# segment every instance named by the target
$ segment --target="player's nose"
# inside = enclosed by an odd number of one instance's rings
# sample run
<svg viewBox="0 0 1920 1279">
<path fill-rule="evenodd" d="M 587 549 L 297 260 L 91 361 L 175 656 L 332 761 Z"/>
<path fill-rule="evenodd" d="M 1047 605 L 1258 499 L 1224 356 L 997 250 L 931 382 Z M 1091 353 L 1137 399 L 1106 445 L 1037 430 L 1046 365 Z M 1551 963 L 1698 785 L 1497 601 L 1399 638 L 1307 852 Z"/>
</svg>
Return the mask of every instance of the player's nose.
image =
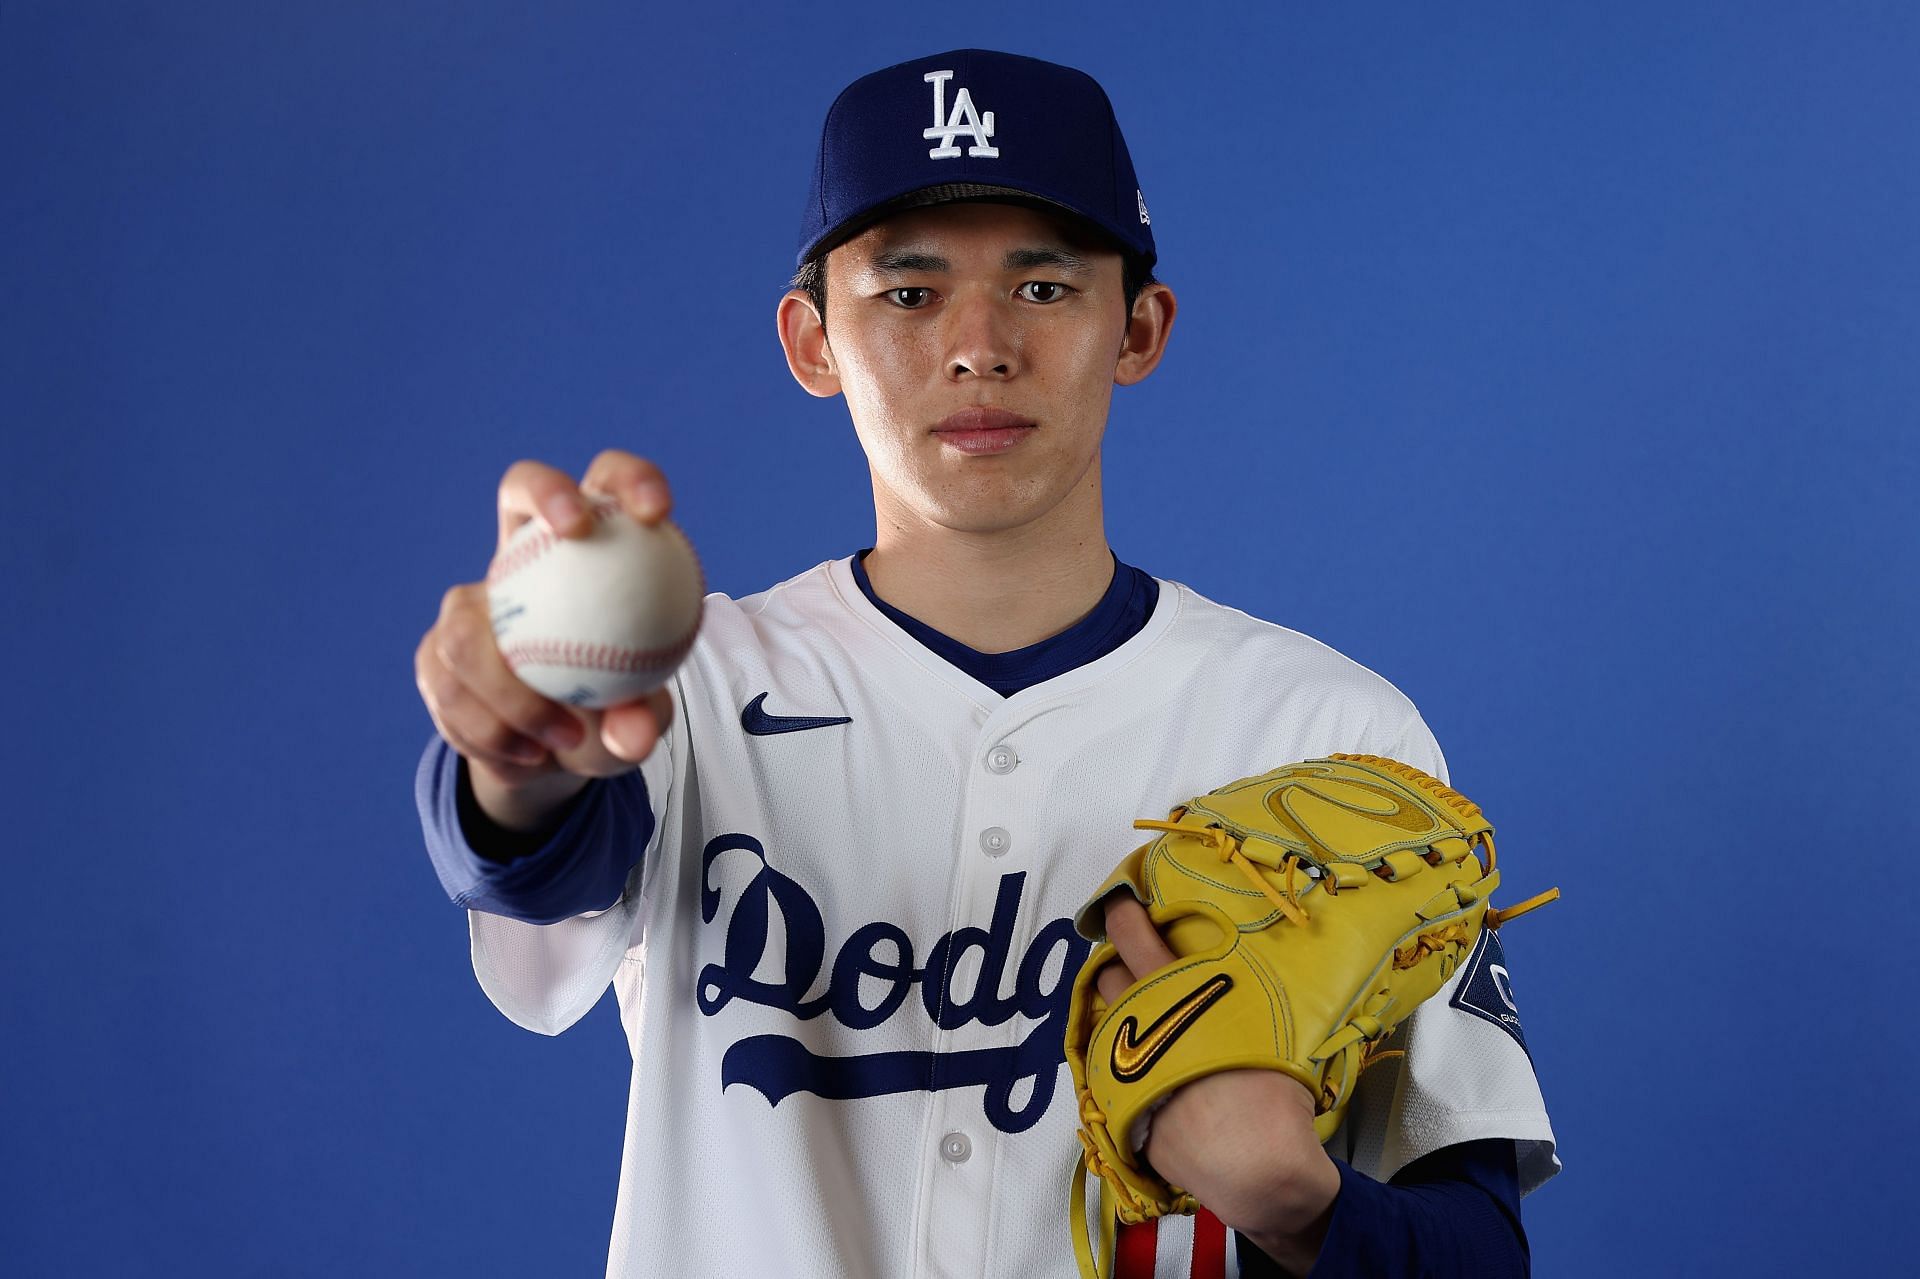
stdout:
<svg viewBox="0 0 1920 1279">
<path fill-rule="evenodd" d="M 963 295 L 952 300 L 945 310 L 946 375 L 957 381 L 971 377 L 1009 378 L 1018 370 L 1017 342 L 1008 310 L 993 298 Z"/>
</svg>

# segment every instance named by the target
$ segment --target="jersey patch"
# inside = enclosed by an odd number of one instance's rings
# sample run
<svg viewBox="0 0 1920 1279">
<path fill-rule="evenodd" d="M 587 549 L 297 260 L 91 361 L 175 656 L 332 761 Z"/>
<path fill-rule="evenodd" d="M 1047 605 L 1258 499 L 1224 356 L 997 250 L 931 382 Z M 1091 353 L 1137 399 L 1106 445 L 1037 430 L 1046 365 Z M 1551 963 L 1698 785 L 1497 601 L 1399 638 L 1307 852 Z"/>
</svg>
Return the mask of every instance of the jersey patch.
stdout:
<svg viewBox="0 0 1920 1279">
<path fill-rule="evenodd" d="M 1524 1036 L 1502 945 L 1495 930 L 1483 930 L 1478 944 L 1467 961 L 1466 969 L 1450 1001 L 1452 1006 L 1491 1023 L 1506 1032 L 1531 1057 Z"/>
</svg>

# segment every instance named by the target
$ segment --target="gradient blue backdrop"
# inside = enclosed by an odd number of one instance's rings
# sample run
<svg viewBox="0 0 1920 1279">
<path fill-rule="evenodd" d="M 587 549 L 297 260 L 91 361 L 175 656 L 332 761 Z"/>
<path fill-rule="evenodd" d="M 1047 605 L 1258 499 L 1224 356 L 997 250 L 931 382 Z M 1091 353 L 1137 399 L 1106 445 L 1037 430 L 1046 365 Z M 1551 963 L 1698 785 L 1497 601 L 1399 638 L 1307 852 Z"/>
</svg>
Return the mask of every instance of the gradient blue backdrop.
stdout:
<svg viewBox="0 0 1920 1279">
<path fill-rule="evenodd" d="M 1916 625 L 1916 405 L 1920 405 L 1920 20 L 1910 4 L 1272 5 L 834 5 L 41 3 L 0 2 L 0 427 L 4 427 L 6 691 L 0 1268 L 17 1275 L 592 1275 L 604 1265 L 628 1066 L 610 1001 L 557 1041 L 513 1029 L 471 981 L 462 915 L 443 900 L 420 847 L 409 782 L 430 726 L 412 687 L 411 653 L 446 588 L 483 570 L 498 474 L 527 454 L 576 469 L 611 444 L 660 460 L 717 589 L 743 594 L 872 540 L 863 464 L 840 403 L 808 400 L 784 372 L 771 326 L 820 116 L 840 84 L 886 62 L 982 43 L 1081 65 L 1108 85 L 1131 141 L 1182 315 L 1163 370 L 1117 400 L 1107 451 L 1112 541 L 1129 561 L 1324 639 L 1390 677 L 1422 706 L 1461 782 L 1497 819 L 1519 891 L 1559 882 L 1566 900 L 1511 937 L 1521 1002 L 1568 1170 L 1526 1206 L 1538 1271 L 1549 1276 L 1904 1271 L 1916 1121 L 1910 993 Z"/>
</svg>

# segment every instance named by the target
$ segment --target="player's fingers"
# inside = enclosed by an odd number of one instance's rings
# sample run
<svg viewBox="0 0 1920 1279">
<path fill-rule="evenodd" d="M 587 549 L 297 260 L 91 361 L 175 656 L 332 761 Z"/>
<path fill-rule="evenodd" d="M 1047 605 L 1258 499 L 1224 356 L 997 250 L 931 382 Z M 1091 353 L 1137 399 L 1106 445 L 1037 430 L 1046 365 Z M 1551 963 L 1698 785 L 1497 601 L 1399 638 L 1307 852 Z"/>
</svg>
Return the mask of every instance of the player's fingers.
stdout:
<svg viewBox="0 0 1920 1279">
<path fill-rule="evenodd" d="M 498 545 L 502 546 L 521 525 L 532 519 L 540 519 L 559 536 L 583 536 L 592 530 L 593 523 L 588 506 L 571 476 L 554 467 L 528 458 L 511 465 L 503 475 L 498 492 Z"/>
<path fill-rule="evenodd" d="M 1116 1003 L 1126 990 L 1134 984 L 1134 975 L 1123 962 L 1116 960 L 1103 966 L 1096 976 L 1096 988 L 1103 1001 L 1110 1006 Z"/>
<path fill-rule="evenodd" d="M 1136 975 L 1144 976 L 1172 964 L 1176 957 L 1159 933 L 1145 908 L 1129 894 L 1118 891 L 1107 900 L 1105 911 L 1107 936 L 1131 971 Z"/>
<path fill-rule="evenodd" d="M 416 683 L 439 735 L 474 767 L 485 766 L 509 786 L 551 769 L 549 752 L 536 740 L 511 730 L 477 700 L 466 686 L 444 666 L 430 632 L 416 651 Z"/>
<path fill-rule="evenodd" d="M 440 616 L 429 636 L 438 661 L 460 686 L 447 695 L 461 704 L 466 732 L 485 746 L 507 741 L 507 734 L 518 734 L 556 752 L 574 749 L 586 738 L 586 728 L 569 709 L 537 693 L 516 677 L 501 654 L 492 634 L 484 584 L 474 583 L 453 587 L 444 598 Z M 498 727 L 485 721 L 498 720 Z"/>
<path fill-rule="evenodd" d="M 440 664 L 436 653 L 427 652 L 419 680 L 437 729 L 453 748 L 477 767 L 486 766 L 504 783 L 512 786 L 556 770 L 553 753 L 539 741 L 513 729 Z"/>
<path fill-rule="evenodd" d="M 645 759 L 672 721 L 674 713 L 673 698 L 662 688 L 649 693 L 643 700 L 608 708 L 603 714 L 600 731 L 601 741 L 612 754 L 633 764 Z"/>
<path fill-rule="evenodd" d="M 663 472 L 653 463 L 623 450 L 605 450 L 594 458 L 581 482 L 581 489 L 606 494 L 617 499 L 628 515 L 643 524 L 656 524 L 667 517 L 671 510 L 671 493 Z"/>
</svg>

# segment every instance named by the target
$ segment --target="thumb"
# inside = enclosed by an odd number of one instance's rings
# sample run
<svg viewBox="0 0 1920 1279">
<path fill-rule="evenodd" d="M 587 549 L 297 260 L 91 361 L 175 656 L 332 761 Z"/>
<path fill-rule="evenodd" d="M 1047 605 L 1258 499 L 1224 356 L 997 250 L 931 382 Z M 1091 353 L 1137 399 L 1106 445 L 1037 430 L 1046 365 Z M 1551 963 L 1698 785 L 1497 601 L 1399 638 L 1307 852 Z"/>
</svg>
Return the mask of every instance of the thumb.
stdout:
<svg viewBox="0 0 1920 1279">
<path fill-rule="evenodd" d="M 606 749 L 616 756 L 631 763 L 638 763 L 648 756 L 673 720 L 674 704 L 671 695 L 663 688 L 652 691 L 642 700 L 608 708 L 602 715 L 601 738 Z"/>
</svg>

